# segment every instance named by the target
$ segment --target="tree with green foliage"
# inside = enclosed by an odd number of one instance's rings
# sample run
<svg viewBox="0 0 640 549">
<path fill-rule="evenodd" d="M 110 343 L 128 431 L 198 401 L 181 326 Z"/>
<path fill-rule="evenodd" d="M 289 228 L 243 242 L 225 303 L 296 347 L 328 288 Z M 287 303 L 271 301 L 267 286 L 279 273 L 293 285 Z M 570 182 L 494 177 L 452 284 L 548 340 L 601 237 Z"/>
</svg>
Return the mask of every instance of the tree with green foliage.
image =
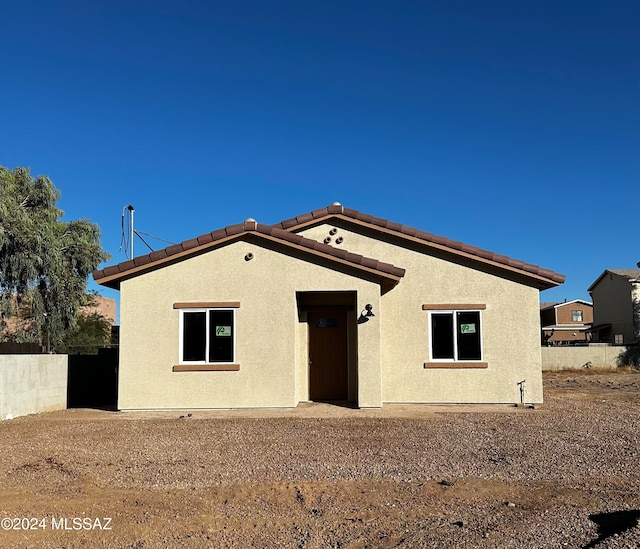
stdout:
<svg viewBox="0 0 640 549">
<path fill-rule="evenodd" d="M 61 220 L 62 212 L 55 206 L 61 194 L 47 176 L 32 177 L 28 168 L 16 168 L 12 171 L 0 165 L 0 307 L 3 317 L 14 317 L 27 306 L 30 310 L 31 324 L 23 331 L 22 340 L 42 343 L 55 349 L 63 340 L 65 333 L 76 326 L 80 307 L 87 304 L 86 286 L 88 275 L 110 256 L 101 248 L 99 226 L 85 219 L 65 222 Z"/>
<path fill-rule="evenodd" d="M 69 354 L 97 354 L 99 348 L 103 347 L 111 343 L 111 322 L 98 312 L 93 312 L 81 311 L 78 316 L 77 322 L 74 328 L 66 331 L 61 343 L 56 347 L 58 352 Z"/>
</svg>

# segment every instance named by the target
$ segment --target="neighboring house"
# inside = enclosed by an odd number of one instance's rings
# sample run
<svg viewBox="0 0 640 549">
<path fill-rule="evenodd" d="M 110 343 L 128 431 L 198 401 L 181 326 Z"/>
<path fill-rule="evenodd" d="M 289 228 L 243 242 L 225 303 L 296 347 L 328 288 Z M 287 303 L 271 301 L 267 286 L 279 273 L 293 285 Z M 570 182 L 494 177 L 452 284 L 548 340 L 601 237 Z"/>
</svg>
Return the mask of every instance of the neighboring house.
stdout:
<svg viewBox="0 0 640 549">
<path fill-rule="evenodd" d="M 600 275 L 588 289 L 594 303 L 594 324 L 592 328 L 592 334 L 593 341 L 608 342 L 613 344 L 628 345 L 640 339 L 640 269 L 607 269 Z"/>
<path fill-rule="evenodd" d="M 97 295 L 92 295 L 93 304 L 79 308 L 81 312 L 87 314 L 98 313 L 107 319 L 113 327 L 116 323 L 116 300 Z M 7 334 L 15 333 L 21 326 L 30 326 L 32 321 L 28 318 L 25 320 L 13 317 L 4 318 L 6 325 L 4 329 Z M 15 295 L 13 298 L 14 304 L 16 303 Z"/>
<path fill-rule="evenodd" d="M 97 295 L 92 295 L 93 303 L 92 305 L 81 308 L 81 311 L 86 314 L 98 313 L 99 314 L 109 321 L 112 326 L 116 324 L 116 300 Z"/>
<path fill-rule="evenodd" d="M 350 401 L 359 407 L 379 407 L 384 403 L 511 403 L 520 401 L 519 382 L 525 381 L 525 402 L 542 402 L 542 386 L 539 320 L 539 291 L 562 284 L 565 276 L 527 263 L 333 204 L 272 226 L 250 219 L 93 273 L 97 283 L 120 290 L 120 358 L 118 407 L 123 410 L 264 407 L 294 407 L 302 401 Z"/>
<path fill-rule="evenodd" d="M 590 338 L 589 330 L 593 321 L 593 303 L 577 299 L 568 302 L 554 303 L 541 303 L 540 310 L 540 315 L 542 330 L 542 341 L 544 345 L 560 345 L 586 343 Z"/>
</svg>

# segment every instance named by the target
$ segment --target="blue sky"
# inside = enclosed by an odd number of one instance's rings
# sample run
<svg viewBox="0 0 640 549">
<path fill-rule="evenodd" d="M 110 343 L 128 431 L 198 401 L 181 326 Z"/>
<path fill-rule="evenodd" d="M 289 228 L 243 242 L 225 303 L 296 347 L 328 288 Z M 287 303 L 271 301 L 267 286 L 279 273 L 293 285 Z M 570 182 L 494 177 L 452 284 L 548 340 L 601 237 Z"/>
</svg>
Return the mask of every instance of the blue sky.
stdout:
<svg viewBox="0 0 640 549">
<path fill-rule="evenodd" d="M 2 125 L 0 136 L 0 165 L 30 167 L 34 175 L 47 174 L 61 191 L 65 219 L 87 218 L 101 225 L 103 246 L 117 262 L 127 259 L 119 250 L 122 207 L 134 204 L 136 228 L 175 243 L 251 217 L 270 224 L 338 201 L 349 207 L 565 273 L 567 283 L 541 294 L 542 301 L 588 298 L 587 288 L 605 268 L 633 268 L 640 259 L 640 1 L 624 1 L 375 1 L 108 1 L 4 1 L 0 45 Z M 117 298 L 117 292 L 101 288 L 101 294 Z M 138 240 L 136 253 L 147 249 Z"/>
</svg>

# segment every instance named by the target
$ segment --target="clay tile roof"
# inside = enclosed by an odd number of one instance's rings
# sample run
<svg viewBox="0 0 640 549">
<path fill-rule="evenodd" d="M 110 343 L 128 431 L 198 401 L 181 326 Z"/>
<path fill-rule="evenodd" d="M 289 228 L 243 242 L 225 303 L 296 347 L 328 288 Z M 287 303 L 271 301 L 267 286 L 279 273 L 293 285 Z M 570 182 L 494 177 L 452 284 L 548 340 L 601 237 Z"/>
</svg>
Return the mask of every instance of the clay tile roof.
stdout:
<svg viewBox="0 0 640 549">
<path fill-rule="evenodd" d="M 211 234 L 212 240 L 212 241 L 216 241 L 226 237 L 227 233 L 225 228 L 224 228 L 213 231 Z"/>
<path fill-rule="evenodd" d="M 260 238 L 268 238 L 289 246 L 294 245 L 313 254 L 320 254 L 328 259 L 372 272 L 388 282 L 395 284 L 405 273 L 404 269 L 340 249 L 322 243 L 276 226 L 264 225 L 250 219 L 243 223 L 232 225 L 154 252 L 94 272 L 93 276 L 96 281 L 117 288 L 120 281 L 140 273 L 159 268 L 170 262 L 206 251 L 216 244 L 248 234 L 254 234 Z M 333 211 L 342 211 L 341 206 L 333 205 Z M 326 209 L 317 211 L 319 215 L 326 215 Z M 312 219 L 311 214 L 297 218 Z"/>
<path fill-rule="evenodd" d="M 173 245 L 172 245 L 168 247 L 165 249 L 167 256 L 175 255 L 175 254 L 180 252 L 183 251 L 183 247 L 181 243 Z"/>
<path fill-rule="evenodd" d="M 363 257 L 361 261 L 362 265 L 366 266 L 370 268 L 375 269 L 377 268 L 379 262 L 377 260 L 369 258 Z"/>
<path fill-rule="evenodd" d="M 292 219 L 284 221 L 275 226 L 286 230 L 295 231 L 297 227 L 335 215 L 347 221 L 351 220 L 403 237 L 434 244 L 455 253 L 459 253 L 476 258 L 480 261 L 501 265 L 520 273 L 537 278 L 539 287 L 546 288 L 561 284 L 566 276 L 544 268 L 473 246 L 449 239 L 373 216 L 359 211 L 341 206 L 337 207 L 332 205 Z M 632 274 L 633 270 L 628 270 L 629 276 L 639 276 Z"/>
<path fill-rule="evenodd" d="M 382 227 L 387 227 L 388 221 L 384 219 L 380 218 L 374 217 L 371 221 L 372 224 Z"/>
<path fill-rule="evenodd" d="M 103 272 L 104 272 L 105 276 L 109 276 L 120 272 L 119 266 L 108 266 L 110 267 L 106 267 Z"/>
<path fill-rule="evenodd" d="M 195 239 L 185 240 L 187 241 L 182 242 L 182 246 L 184 250 L 187 250 L 198 246 L 200 244 L 199 243 L 196 237 Z"/>
<path fill-rule="evenodd" d="M 346 259 L 348 254 L 348 252 L 344 249 L 334 248 L 334 255 L 341 258 L 342 259 Z"/>
<path fill-rule="evenodd" d="M 361 262 L 363 257 L 362 255 L 349 252 L 347 252 L 346 259 L 347 259 L 352 262 L 356 263 L 360 263 Z"/>
<path fill-rule="evenodd" d="M 134 258 L 134 262 L 136 266 L 141 266 L 146 264 L 150 262 L 151 260 L 148 254 L 143 256 L 138 256 Z"/>
<path fill-rule="evenodd" d="M 128 260 L 119 265 L 119 270 L 129 270 L 135 267 L 135 263 L 134 260 Z"/>
<path fill-rule="evenodd" d="M 314 219 L 312 214 L 310 213 L 296 217 L 298 223 L 305 223 Z"/>
<path fill-rule="evenodd" d="M 299 244 L 303 238 L 303 237 L 294 233 L 290 233 L 286 231 L 282 231 L 272 230 L 270 233 L 277 237 L 288 241 L 297 244 Z"/>
<path fill-rule="evenodd" d="M 244 221 L 244 230 L 249 231 L 253 231 L 257 230 L 257 226 L 258 224 L 254 219 L 250 218 Z"/>
<path fill-rule="evenodd" d="M 207 233 L 198 237 L 197 236 L 197 240 L 200 246 L 208 243 L 212 241 L 213 240 L 212 235 L 211 233 Z"/>
<path fill-rule="evenodd" d="M 283 229 L 286 229 L 290 227 L 298 225 L 298 221 L 294 218 L 288 220 L 282 221 L 280 225 L 281 225 Z"/>
<path fill-rule="evenodd" d="M 157 261 L 163 259 L 167 257 L 167 251 L 163 249 L 164 250 L 161 250 L 155 251 L 150 254 L 149 254 L 151 262 Z"/>
<path fill-rule="evenodd" d="M 477 247 L 465 244 L 462 249 L 465 253 L 468 253 L 472 255 L 478 255 L 479 250 L 480 251 Z"/>
<path fill-rule="evenodd" d="M 373 222 L 374 217 L 372 215 L 364 214 L 360 212 L 356 212 L 356 219 L 369 223 Z"/>
<path fill-rule="evenodd" d="M 430 235 L 430 241 L 439 244 L 443 244 L 441 245 L 447 246 L 449 242 L 449 239 L 447 238 L 436 235 Z"/>
<path fill-rule="evenodd" d="M 288 245 L 294 245 L 307 249 L 312 253 L 319 253 L 329 258 L 392 277 L 396 280 L 404 275 L 404 269 L 370 258 L 303 237 L 295 233 L 295 229 L 300 226 L 314 223 L 332 216 L 338 216 L 342 219 L 357 222 L 385 232 L 447 250 L 453 253 L 475 258 L 479 261 L 500 265 L 520 273 L 536 277 L 540 287 L 550 287 L 564 282 L 564 275 L 515 259 L 429 233 L 344 207 L 339 204 L 333 204 L 325 208 L 321 208 L 271 226 L 261 224 L 250 218 L 243 223 L 228 226 L 155 252 L 112 266 L 94 272 L 94 279 L 99 282 L 108 277 L 110 285 L 117 285 L 121 279 L 133 276 L 141 270 L 145 271 L 160 267 L 177 255 L 182 256 L 201 253 L 221 241 L 251 233 L 263 238 L 270 238 Z"/>
<path fill-rule="evenodd" d="M 240 223 L 240 224 L 231 225 L 226 227 L 225 230 L 227 235 L 230 236 L 244 232 L 245 228 L 244 227 L 244 223 Z"/>
<path fill-rule="evenodd" d="M 432 240 L 433 242 L 433 235 L 430 233 L 420 230 L 415 230 L 417 231 L 413 234 L 416 238 L 431 242 Z"/>
<path fill-rule="evenodd" d="M 419 232 L 418 229 L 410 227 L 402 226 L 401 232 L 407 235 L 412 236 L 417 236 L 415 235 Z"/>
</svg>

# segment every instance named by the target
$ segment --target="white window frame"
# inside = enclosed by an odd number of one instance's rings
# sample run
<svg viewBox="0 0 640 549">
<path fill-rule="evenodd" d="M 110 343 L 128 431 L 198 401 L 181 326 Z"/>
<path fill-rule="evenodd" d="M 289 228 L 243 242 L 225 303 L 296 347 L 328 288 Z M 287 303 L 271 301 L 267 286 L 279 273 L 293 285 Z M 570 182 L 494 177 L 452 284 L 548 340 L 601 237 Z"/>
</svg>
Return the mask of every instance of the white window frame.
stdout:
<svg viewBox="0 0 640 549">
<path fill-rule="evenodd" d="M 179 364 L 195 365 L 198 364 L 219 364 L 223 365 L 235 363 L 236 359 L 236 328 L 237 324 L 236 313 L 236 308 L 224 307 L 212 307 L 208 308 L 180 308 L 179 335 Z M 231 360 L 222 362 L 208 362 L 210 346 L 210 311 L 231 311 L 233 314 L 233 326 L 232 337 L 233 341 L 232 345 L 233 351 L 233 355 Z M 190 361 L 184 360 L 184 317 L 185 313 L 199 313 L 204 312 L 206 321 L 205 326 L 205 335 L 206 339 L 205 352 L 205 361 Z"/>
<path fill-rule="evenodd" d="M 584 317 L 583 310 L 571 310 L 571 321 L 574 322 L 584 322 Z"/>
<path fill-rule="evenodd" d="M 483 363 L 484 359 L 484 338 L 483 317 L 481 309 L 443 309 L 441 310 L 433 309 L 428 310 L 428 330 L 429 352 L 429 362 L 436 363 L 449 363 L 454 362 L 471 363 L 475 362 L 479 363 Z M 460 360 L 457 355 L 458 354 L 457 335 L 457 317 L 456 313 L 466 313 L 468 312 L 478 313 L 480 326 L 480 359 L 464 359 Z M 453 358 L 433 358 L 433 343 L 432 316 L 435 314 L 451 314 L 453 319 Z"/>
</svg>

